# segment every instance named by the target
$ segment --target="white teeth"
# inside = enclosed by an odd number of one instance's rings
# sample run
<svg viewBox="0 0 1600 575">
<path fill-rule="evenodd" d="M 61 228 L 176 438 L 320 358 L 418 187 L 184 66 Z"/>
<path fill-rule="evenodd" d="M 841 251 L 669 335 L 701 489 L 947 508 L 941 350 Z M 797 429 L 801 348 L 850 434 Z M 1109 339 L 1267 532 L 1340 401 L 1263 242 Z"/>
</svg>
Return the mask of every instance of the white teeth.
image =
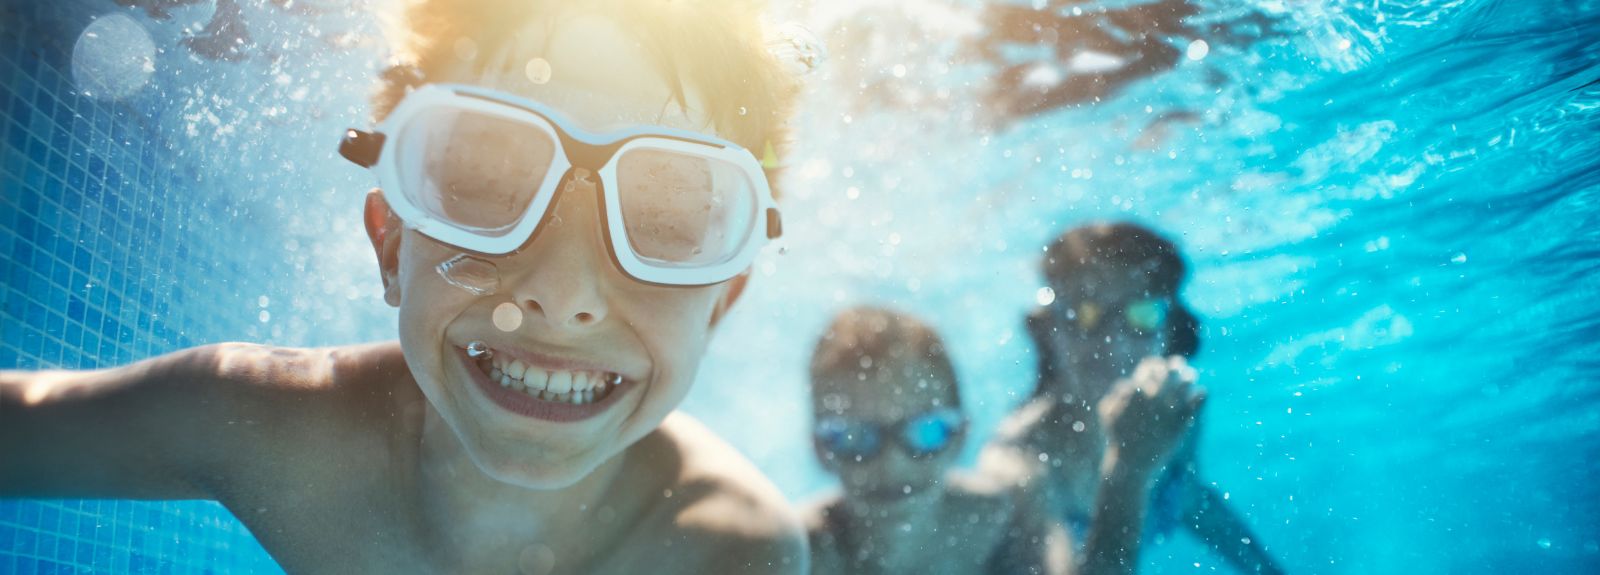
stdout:
<svg viewBox="0 0 1600 575">
<path fill-rule="evenodd" d="M 562 371 L 552 373 L 548 386 L 548 390 L 556 394 L 564 394 L 572 391 L 573 376 L 572 372 Z"/>
<path fill-rule="evenodd" d="M 480 367 L 488 367 L 487 374 L 490 380 L 502 386 L 541 400 L 579 405 L 594 403 L 623 382 L 620 374 L 610 372 L 566 371 L 548 371 L 493 352 L 488 358 L 478 358 Z"/>
<path fill-rule="evenodd" d="M 524 382 L 530 389 L 545 390 L 548 386 L 548 381 L 550 377 L 550 373 L 544 370 L 536 368 L 529 368 L 525 371 L 524 378 Z"/>
</svg>

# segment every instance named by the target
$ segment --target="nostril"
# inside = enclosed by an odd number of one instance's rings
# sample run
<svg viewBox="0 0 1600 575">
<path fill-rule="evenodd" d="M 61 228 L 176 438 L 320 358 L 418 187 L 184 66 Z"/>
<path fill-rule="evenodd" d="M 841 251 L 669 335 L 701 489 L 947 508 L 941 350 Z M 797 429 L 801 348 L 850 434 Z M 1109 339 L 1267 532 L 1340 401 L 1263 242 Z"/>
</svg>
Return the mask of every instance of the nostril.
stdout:
<svg viewBox="0 0 1600 575">
<path fill-rule="evenodd" d="M 586 325 L 595 320 L 593 314 L 586 312 L 581 312 L 576 314 L 575 318 L 578 324 L 582 325 Z"/>
</svg>

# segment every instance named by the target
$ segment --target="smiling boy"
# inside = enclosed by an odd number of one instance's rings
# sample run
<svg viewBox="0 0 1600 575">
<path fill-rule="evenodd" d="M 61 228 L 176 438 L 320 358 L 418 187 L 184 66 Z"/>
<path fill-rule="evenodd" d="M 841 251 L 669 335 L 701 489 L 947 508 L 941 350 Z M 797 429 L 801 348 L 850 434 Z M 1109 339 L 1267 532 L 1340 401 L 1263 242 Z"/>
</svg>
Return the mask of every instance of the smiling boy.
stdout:
<svg viewBox="0 0 1600 575">
<path fill-rule="evenodd" d="M 805 537 L 771 484 L 728 445 L 676 409 L 691 385 L 711 333 L 742 292 L 755 251 L 778 232 L 777 214 L 763 168 L 749 150 L 770 146 L 790 105 L 792 84 L 763 46 L 756 17 L 738 2 L 445 2 L 408 2 L 397 52 L 416 72 L 389 75 L 377 102 L 378 127 L 348 132 L 343 153 L 376 173 L 381 189 L 368 194 L 364 216 L 388 302 L 399 309 L 399 342 L 310 350 L 224 344 L 191 349 L 121 367 L 95 371 L 0 372 L 0 496 L 217 499 L 235 513 L 289 572 L 790 573 L 806 570 Z"/>
</svg>

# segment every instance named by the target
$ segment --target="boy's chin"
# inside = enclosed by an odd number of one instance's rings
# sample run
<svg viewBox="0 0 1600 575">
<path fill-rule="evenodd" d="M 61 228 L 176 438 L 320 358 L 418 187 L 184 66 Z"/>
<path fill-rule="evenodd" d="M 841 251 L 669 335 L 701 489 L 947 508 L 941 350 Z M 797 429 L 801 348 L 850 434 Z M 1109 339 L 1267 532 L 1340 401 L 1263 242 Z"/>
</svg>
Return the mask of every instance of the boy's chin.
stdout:
<svg viewBox="0 0 1600 575">
<path fill-rule="evenodd" d="M 481 471 L 486 475 L 500 482 L 534 490 L 558 490 L 573 486 L 591 474 L 603 459 L 582 454 L 561 460 L 538 457 L 530 457 L 525 454 L 498 454 L 474 459 Z"/>
</svg>

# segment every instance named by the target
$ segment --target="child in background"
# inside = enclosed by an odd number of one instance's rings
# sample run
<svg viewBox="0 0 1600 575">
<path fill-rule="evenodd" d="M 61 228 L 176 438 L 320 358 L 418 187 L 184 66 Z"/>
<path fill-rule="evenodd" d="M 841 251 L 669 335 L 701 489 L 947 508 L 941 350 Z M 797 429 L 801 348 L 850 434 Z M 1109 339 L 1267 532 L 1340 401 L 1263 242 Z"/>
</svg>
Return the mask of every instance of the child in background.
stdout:
<svg viewBox="0 0 1600 575">
<path fill-rule="evenodd" d="M 816 452 L 824 467 L 839 476 L 843 490 L 808 507 L 804 514 L 812 546 L 813 573 L 1121 573 L 1133 563 L 1123 550 L 1137 543 L 1137 531 L 1124 528 L 1138 523 L 1148 476 L 1154 467 L 1131 464 L 1140 461 L 1159 461 L 1185 433 L 1193 405 L 1185 382 L 1152 381 L 1144 394 L 1125 396 L 1125 409 L 1110 414 L 1115 430 L 1127 437 L 1128 450 L 1140 453 L 1110 467 L 1101 493 L 1119 508 L 1095 528 L 1079 562 L 1072 560 L 1065 532 L 1038 508 L 1020 503 L 1032 500 L 973 477 L 948 473 L 964 442 L 967 426 L 954 369 L 942 342 L 927 325 L 895 311 L 858 307 L 837 315 L 816 348 L 811 367 Z M 1159 411 L 1170 414 L 1161 425 L 1135 431 L 1119 423 Z"/>
<path fill-rule="evenodd" d="M 989 472 L 1030 484 L 1029 492 L 1042 495 L 1041 505 L 1076 532 L 1098 523 L 1105 508 L 1096 503 L 1106 459 L 1119 446 L 1116 432 L 1104 423 L 1106 412 L 1120 402 L 1119 394 L 1148 377 L 1147 372 L 1166 372 L 1190 382 L 1196 377 L 1185 361 L 1199 349 L 1198 322 L 1177 295 L 1187 272 L 1175 245 L 1147 229 L 1131 224 L 1096 224 L 1069 230 L 1047 249 L 1043 269 L 1055 299 L 1027 318 L 1039 355 L 1039 380 L 1032 399 L 1008 418 L 994 441 L 983 450 L 980 466 Z M 1145 523 L 1155 534 L 1166 534 L 1183 525 L 1242 572 L 1282 573 L 1263 546 L 1215 488 L 1199 478 L 1193 433 L 1170 463 L 1163 468 L 1149 490 L 1150 518 Z"/>
</svg>

